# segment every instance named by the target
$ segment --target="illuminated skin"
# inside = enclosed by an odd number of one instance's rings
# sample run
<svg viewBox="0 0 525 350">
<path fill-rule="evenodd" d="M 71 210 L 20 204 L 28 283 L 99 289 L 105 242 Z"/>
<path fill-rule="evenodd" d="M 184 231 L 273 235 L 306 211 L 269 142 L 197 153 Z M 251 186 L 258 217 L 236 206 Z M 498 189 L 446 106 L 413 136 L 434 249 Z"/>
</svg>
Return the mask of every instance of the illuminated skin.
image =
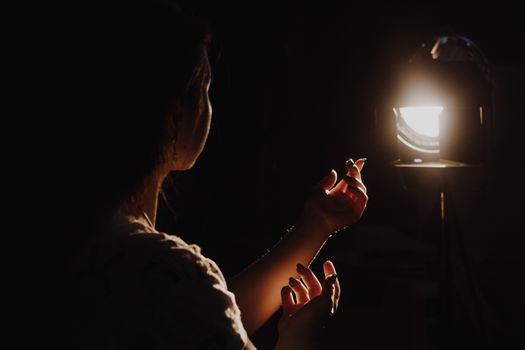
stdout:
<svg viewBox="0 0 525 350">
<path fill-rule="evenodd" d="M 182 113 L 183 118 L 178 121 L 176 127 L 177 134 L 175 148 L 176 156 L 172 158 L 172 162 L 169 165 L 168 172 L 178 170 L 186 170 L 192 168 L 198 158 L 203 151 L 209 132 L 211 123 L 212 109 L 209 97 L 209 89 L 211 82 L 211 68 L 208 60 L 206 51 L 204 50 L 205 69 L 206 71 L 205 75 L 206 79 L 200 86 L 199 98 L 201 105 L 201 113 L 191 113 L 195 108 L 191 106 L 186 106 L 182 103 L 179 104 L 179 109 L 183 111 L 190 110 L 190 113 L 186 113 Z"/>
<path fill-rule="evenodd" d="M 255 331 L 278 309 L 281 299 L 289 300 L 280 295 L 281 287 L 289 283 L 290 276 L 297 277 L 296 264 L 300 263 L 305 266 L 309 266 L 330 235 L 354 223 L 359 220 L 366 206 L 368 198 L 366 194 L 366 187 L 362 184 L 360 172 L 365 163 L 362 159 L 353 163 L 347 162 L 347 176 L 337 183 L 337 173 L 333 170 L 315 186 L 304 208 L 303 214 L 291 231 L 282 238 L 272 250 L 229 282 L 230 289 L 236 294 L 237 302 L 242 311 L 243 323 L 250 335 Z M 322 321 L 327 312 L 330 313 L 331 307 L 323 309 L 325 313 L 320 313 L 320 308 L 311 308 L 304 311 L 311 312 Z M 329 263 L 324 265 L 325 277 L 336 273 L 333 264 Z M 336 291 L 332 302 L 336 304 L 335 296 L 340 294 L 339 282 L 335 281 L 335 287 Z M 295 293 L 299 292 L 291 286 Z M 311 304 L 307 302 L 306 309 Z"/>
<path fill-rule="evenodd" d="M 340 285 L 335 276 L 335 268 L 331 262 L 325 262 L 324 267 L 325 278 L 322 285 L 308 267 L 328 238 L 334 233 L 357 222 L 362 215 L 367 203 L 366 189 L 361 179 L 361 171 L 364 165 L 364 160 L 347 161 L 347 174 L 337 182 L 337 173 L 333 170 L 315 186 L 305 205 L 303 214 L 291 231 L 285 235 L 273 249 L 231 280 L 228 288 L 233 291 L 242 314 L 242 321 L 249 335 L 253 333 L 265 323 L 278 309 L 282 302 L 284 314 L 279 326 L 280 333 L 277 349 L 304 349 L 312 346 L 314 335 L 320 330 L 324 322 L 336 309 L 340 293 Z M 211 74 L 207 74 L 208 79 L 200 88 L 200 100 L 203 105 L 202 113 L 189 114 L 177 121 L 176 127 L 177 135 L 175 142 L 176 157 L 163 166 L 160 176 L 147 185 L 143 202 L 138 204 L 155 224 L 158 199 L 162 182 L 170 171 L 191 169 L 201 153 L 207 138 L 211 121 L 211 106 L 208 95 Z M 187 106 L 180 102 L 179 109 L 186 110 Z M 306 283 L 305 287 L 295 278 L 300 278 Z M 297 303 L 293 302 L 292 293 L 297 296 Z M 206 68 L 210 69 L 208 62 Z"/>
</svg>

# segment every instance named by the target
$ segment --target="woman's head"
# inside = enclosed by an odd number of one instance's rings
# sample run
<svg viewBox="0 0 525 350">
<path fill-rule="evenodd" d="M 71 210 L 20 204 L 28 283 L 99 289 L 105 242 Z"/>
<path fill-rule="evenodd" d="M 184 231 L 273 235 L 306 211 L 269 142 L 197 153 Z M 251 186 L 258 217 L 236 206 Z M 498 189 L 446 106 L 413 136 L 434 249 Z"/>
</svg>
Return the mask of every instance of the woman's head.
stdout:
<svg viewBox="0 0 525 350">
<path fill-rule="evenodd" d="M 169 171 L 191 169 L 202 150 L 209 130 L 211 111 L 208 95 L 211 73 L 206 50 L 208 35 L 205 27 L 199 22 L 183 14 L 173 2 L 166 0 L 129 1 L 90 9 L 84 8 L 79 20 L 72 23 L 69 55 L 65 65 L 70 71 L 64 71 L 71 88 L 66 95 L 74 102 L 73 118 L 68 124 L 70 133 L 67 137 L 78 154 L 72 162 L 74 172 L 82 175 L 82 195 L 91 200 L 100 213 L 110 213 L 121 205 L 139 196 L 146 183 L 163 178 Z"/>
</svg>

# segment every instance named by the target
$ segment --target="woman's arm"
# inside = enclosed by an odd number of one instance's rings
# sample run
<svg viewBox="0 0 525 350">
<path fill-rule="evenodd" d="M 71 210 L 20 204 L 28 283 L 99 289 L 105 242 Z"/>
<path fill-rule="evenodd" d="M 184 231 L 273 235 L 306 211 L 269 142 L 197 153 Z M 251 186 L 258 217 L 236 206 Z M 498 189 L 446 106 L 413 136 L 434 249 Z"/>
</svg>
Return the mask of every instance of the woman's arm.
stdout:
<svg viewBox="0 0 525 350">
<path fill-rule="evenodd" d="M 327 239 L 317 232 L 324 229 L 317 222 L 309 223 L 305 217 L 284 237 L 280 241 L 272 250 L 228 282 L 229 288 L 236 296 L 236 301 L 240 309 L 243 324 L 249 335 L 253 333 L 266 322 L 279 307 L 281 300 L 280 291 L 283 285 L 288 285 L 290 276 L 297 276 L 296 265 L 300 263 L 308 267 Z"/>
<path fill-rule="evenodd" d="M 316 186 L 305 206 L 304 213 L 293 229 L 289 232 L 276 244 L 272 250 L 229 281 L 229 289 L 235 293 L 237 303 L 241 311 L 242 320 L 248 334 L 252 334 L 267 321 L 280 306 L 281 298 L 280 292 L 283 285 L 289 284 L 289 276 L 298 276 L 296 269 L 298 263 L 309 266 L 330 235 L 356 222 L 361 217 L 367 202 L 366 187 L 362 184 L 360 172 L 365 163 L 362 159 L 355 162 L 347 161 L 347 174 L 341 181 L 337 182 L 337 173 L 333 171 Z"/>
</svg>

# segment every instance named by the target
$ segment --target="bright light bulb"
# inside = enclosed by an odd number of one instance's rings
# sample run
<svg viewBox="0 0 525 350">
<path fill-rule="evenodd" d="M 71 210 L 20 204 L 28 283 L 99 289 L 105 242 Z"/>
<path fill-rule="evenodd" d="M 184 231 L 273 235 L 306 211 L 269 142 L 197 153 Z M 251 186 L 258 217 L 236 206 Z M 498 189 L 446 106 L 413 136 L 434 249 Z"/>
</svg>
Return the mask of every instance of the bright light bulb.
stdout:
<svg viewBox="0 0 525 350">
<path fill-rule="evenodd" d="M 416 132 L 424 136 L 437 138 L 439 135 L 439 116 L 443 109 L 443 106 L 420 106 L 416 107 L 403 107 L 399 108 L 400 113 L 406 124 Z"/>
</svg>

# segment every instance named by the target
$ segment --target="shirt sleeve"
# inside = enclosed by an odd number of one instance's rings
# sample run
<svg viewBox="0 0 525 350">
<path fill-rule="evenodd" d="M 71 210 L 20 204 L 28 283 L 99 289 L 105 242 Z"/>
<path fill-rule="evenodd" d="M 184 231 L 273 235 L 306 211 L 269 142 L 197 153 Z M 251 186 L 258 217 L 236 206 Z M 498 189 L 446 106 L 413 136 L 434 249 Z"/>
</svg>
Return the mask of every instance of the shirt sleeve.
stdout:
<svg viewBox="0 0 525 350">
<path fill-rule="evenodd" d="M 143 311 L 148 322 L 148 342 L 155 342 L 155 348 L 162 349 L 229 349 L 233 350 L 248 349 L 254 349 L 249 340 L 241 321 L 240 311 L 236 303 L 234 294 L 228 291 L 224 277 L 215 263 L 201 255 L 198 246 L 179 244 L 170 245 L 145 268 L 143 276 L 144 294 L 146 309 Z"/>
</svg>

